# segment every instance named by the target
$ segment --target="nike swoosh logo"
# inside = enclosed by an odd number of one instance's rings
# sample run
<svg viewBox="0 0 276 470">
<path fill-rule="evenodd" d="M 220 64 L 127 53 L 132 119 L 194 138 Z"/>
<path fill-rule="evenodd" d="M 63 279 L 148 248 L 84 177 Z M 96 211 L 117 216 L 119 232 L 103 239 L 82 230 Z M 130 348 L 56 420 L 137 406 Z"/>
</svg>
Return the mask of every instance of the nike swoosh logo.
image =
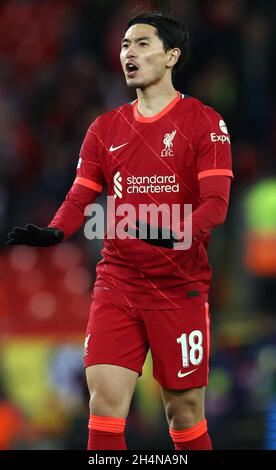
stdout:
<svg viewBox="0 0 276 470">
<path fill-rule="evenodd" d="M 113 147 L 113 144 L 110 146 L 109 151 L 112 152 L 119 149 L 128 144 L 128 143 L 129 142 L 125 143 L 119 146 L 115 147 Z"/>
<path fill-rule="evenodd" d="M 182 373 L 181 370 L 178 372 L 178 378 L 182 378 L 189 375 L 197 370 L 197 368 L 193 370 L 185 373 Z"/>
</svg>

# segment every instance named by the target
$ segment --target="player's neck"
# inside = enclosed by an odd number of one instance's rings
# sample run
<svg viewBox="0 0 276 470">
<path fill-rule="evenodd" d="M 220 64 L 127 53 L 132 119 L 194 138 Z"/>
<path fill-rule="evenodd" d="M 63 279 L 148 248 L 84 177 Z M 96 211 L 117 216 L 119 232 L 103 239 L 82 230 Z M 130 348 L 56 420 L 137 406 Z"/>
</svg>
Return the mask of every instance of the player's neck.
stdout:
<svg viewBox="0 0 276 470">
<path fill-rule="evenodd" d="M 137 89 L 138 105 L 138 110 L 140 114 L 146 117 L 149 117 L 159 113 L 163 109 L 177 96 L 177 92 L 171 84 L 171 87 L 165 87 L 165 88 L 153 86 L 146 89 Z"/>
</svg>

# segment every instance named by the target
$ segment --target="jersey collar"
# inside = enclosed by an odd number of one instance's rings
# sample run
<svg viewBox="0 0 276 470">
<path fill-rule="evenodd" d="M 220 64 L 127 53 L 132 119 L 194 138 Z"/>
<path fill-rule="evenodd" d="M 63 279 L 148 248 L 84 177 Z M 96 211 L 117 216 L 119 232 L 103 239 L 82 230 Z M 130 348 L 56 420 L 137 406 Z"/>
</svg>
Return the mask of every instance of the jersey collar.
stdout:
<svg viewBox="0 0 276 470">
<path fill-rule="evenodd" d="M 134 117 L 138 122 L 147 123 L 151 123 L 156 121 L 162 117 L 170 111 L 181 98 L 181 96 L 180 92 L 177 92 L 177 96 L 164 108 L 158 113 L 152 116 L 147 117 L 140 114 L 138 110 L 138 99 L 134 101 L 133 105 L 133 109 Z"/>
</svg>

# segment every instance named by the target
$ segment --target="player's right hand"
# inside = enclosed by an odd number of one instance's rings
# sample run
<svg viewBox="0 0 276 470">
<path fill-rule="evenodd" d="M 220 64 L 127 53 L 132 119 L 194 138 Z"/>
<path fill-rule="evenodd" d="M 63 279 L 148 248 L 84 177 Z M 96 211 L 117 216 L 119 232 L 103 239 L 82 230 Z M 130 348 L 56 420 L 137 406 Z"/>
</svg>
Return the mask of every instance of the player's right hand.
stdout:
<svg viewBox="0 0 276 470">
<path fill-rule="evenodd" d="M 24 228 L 18 227 L 14 227 L 10 233 L 9 231 L 8 238 L 5 243 L 6 246 L 15 245 L 27 245 L 32 246 L 43 247 L 52 246 L 62 241 L 64 237 L 64 233 L 60 230 L 56 228 L 43 227 L 41 228 L 36 226 L 32 224 L 27 224 Z"/>
</svg>

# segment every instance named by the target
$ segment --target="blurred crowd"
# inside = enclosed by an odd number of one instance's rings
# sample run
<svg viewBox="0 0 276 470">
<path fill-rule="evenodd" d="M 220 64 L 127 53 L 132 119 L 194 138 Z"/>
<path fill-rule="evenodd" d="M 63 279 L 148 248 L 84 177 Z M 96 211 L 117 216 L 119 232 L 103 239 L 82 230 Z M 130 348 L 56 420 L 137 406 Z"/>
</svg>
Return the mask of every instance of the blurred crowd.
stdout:
<svg viewBox="0 0 276 470">
<path fill-rule="evenodd" d="M 210 299 L 214 309 L 214 356 L 221 359 L 213 359 L 214 370 L 210 383 L 210 393 L 207 404 L 210 414 L 210 424 L 222 449 L 238 444 L 238 439 L 233 443 L 237 419 L 248 417 L 246 430 L 241 427 L 240 441 L 250 448 L 259 448 L 275 444 L 265 444 L 266 415 L 276 401 L 275 359 L 276 355 L 275 317 L 276 259 L 276 140 L 275 83 L 276 79 L 275 28 L 276 4 L 271 0 L 178 0 L 171 2 L 173 14 L 187 26 L 191 39 L 191 59 L 176 79 L 175 88 L 186 94 L 199 98 L 206 104 L 214 107 L 225 118 L 232 140 L 234 179 L 227 222 L 213 233 L 214 242 L 210 254 L 214 270 L 214 283 Z M 167 2 L 121 0 L 1 0 L 0 8 L 0 242 L 4 241 L 10 228 L 31 222 L 46 227 L 73 183 L 80 148 L 87 128 L 95 117 L 131 99 L 134 95 L 126 88 L 119 61 L 120 41 L 125 31 L 128 18 L 137 5 L 149 8 L 166 7 Z M 133 446 L 140 442 L 145 447 L 141 434 L 148 429 L 137 417 L 128 433 Z M 87 250 L 88 265 L 93 279 L 96 262 L 100 255 L 100 244 L 90 245 Z M 224 440 L 217 426 L 216 418 L 225 417 L 229 431 Z M 74 244 L 84 246 L 84 237 L 81 231 L 72 238 Z M 6 292 L 0 286 L 0 324 Z M 76 417 L 86 414 L 78 403 Z M 0 275 L 4 276 L 3 260 L 0 256 Z M 69 437 L 68 442 L 59 444 L 70 448 Z M 31 436 L 38 436 L 32 429 Z"/>
<path fill-rule="evenodd" d="M 46 225 L 71 185 L 81 143 L 88 125 L 97 115 L 127 101 L 130 97 L 123 78 L 119 61 L 120 42 L 130 14 L 137 5 L 137 1 L 79 0 L 37 1 L 25 0 L 8 0 L 0 3 L 0 148 L 1 238 L 11 226 L 31 220 Z M 195 1 L 174 2 L 173 14 L 187 25 L 191 36 L 191 60 L 177 79 L 176 86 L 183 92 L 201 99 L 207 104 L 214 106 L 224 117 L 231 132 L 233 145 L 235 180 L 232 193 L 236 193 L 253 181 L 275 170 L 275 113 L 273 104 L 275 96 L 275 65 L 273 20 L 275 16 L 274 1 L 223 0 Z M 148 6 L 155 2 L 143 2 Z"/>
</svg>

